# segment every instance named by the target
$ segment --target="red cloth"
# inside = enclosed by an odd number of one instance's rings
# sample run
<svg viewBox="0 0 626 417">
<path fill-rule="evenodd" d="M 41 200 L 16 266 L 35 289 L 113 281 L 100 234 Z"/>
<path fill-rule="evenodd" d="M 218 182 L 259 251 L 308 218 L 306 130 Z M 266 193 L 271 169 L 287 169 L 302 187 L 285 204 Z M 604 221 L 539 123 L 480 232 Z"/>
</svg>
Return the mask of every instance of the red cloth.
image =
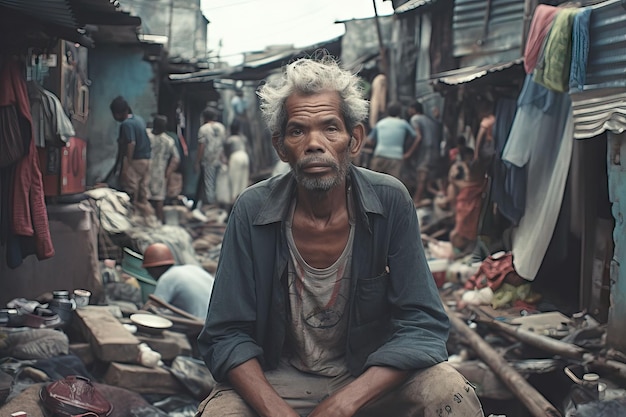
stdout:
<svg viewBox="0 0 626 417">
<path fill-rule="evenodd" d="M 0 106 L 15 105 L 23 118 L 27 119 L 31 126 L 31 136 L 28 154 L 16 164 L 13 192 L 13 200 L 11 226 L 11 230 L 15 235 L 31 237 L 35 238 L 36 255 L 40 260 L 52 257 L 55 253 L 50 234 L 47 211 L 45 203 L 42 176 L 39 165 L 34 139 L 32 135 L 32 122 L 26 84 L 21 72 L 17 61 L 10 60 L 5 65 L 0 74 Z"/>
<path fill-rule="evenodd" d="M 484 183 L 482 183 L 468 185 L 460 189 L 456 197 L 455 211 L 456 211 L 454 231 L 460 236 L 469 240 L 473 240 L 477 238 L 478 226 L 481 208 L 482 199 L 482 195 L 484 188 Z"/>
<path fill-rule="evenodd" d="M 557 7 L 541 4 L 536 7 L 528 34 L 524 54 L 524 67 L 527 74 L 531 74 L 536 66 L 544 41 L 552 25 L 554 18 L 560 9 Z"/>
<path fill-rule="evenodd" d="M 459 149 L 455 147 L 449 150 L 449 161 L 451 162 L 455 162 L 459 153 Z"/>
<path fill-rule="evenodd" d="M 496 258 L 491 255 L 484 260 L 476 273 L 466 282 L 464 287 L 469 290 L 480 289 L 488 286 L 495 292 L 502 284 L 508 275 L 515 272 L 513 264 L 513 257 L 511 252 L 508 252 Z"/>
</svg>

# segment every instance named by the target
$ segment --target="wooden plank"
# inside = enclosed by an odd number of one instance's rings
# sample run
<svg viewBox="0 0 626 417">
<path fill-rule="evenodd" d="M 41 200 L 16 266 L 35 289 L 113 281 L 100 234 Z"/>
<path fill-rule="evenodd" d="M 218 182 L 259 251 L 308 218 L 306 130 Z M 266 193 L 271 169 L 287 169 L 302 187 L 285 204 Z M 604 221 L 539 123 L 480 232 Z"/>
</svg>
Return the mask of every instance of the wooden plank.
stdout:
<svg viewBox="0 0 626 417">
<path fill-rule="evenodd" d="M 123 388 L 142 394 L 158 394 L 173 395 L 187 392 L 184 387 L 169 371 L 159 367 L 153 368 L 149 368 L 139 365 L 135 365 L 112 362 L 109 366 L 103 378 L 104 382 L 111 385 Z"/>
<path fill-rule="evenodd" d="M 76 324 L 91 347 L 95 356 L 102 361 L 107 362 L 127 362 L 131 363 L 136 362 L 139 351 L 139 340 L 125 328 L 119 320 L 106 308 L 95 306 L 89 306 L 75 310 Z"/>
</svg>

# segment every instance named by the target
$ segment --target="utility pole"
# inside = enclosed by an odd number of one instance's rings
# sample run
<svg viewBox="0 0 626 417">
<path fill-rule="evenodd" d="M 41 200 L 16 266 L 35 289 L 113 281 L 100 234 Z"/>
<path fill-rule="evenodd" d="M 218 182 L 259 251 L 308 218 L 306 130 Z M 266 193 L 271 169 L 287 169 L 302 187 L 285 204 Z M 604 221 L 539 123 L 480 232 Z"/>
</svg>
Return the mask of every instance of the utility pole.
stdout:
<svg viewBox="0 0 626 417">
<path fill-rule="evenodd" d="M 387 52 L 384 43 L 380 24 L 378 12 L 377 11 L 376 0 L 372 0 L 375 16 L 375 20 L 377 32 L 378 37 L 379 51 L 381 58 L 381 69 L 384 74 L 388 79 L 388 72 L 389 70 L 387 58 Z"/>
<path fill-rule="evenodd" d="M 168 33 L 168 40 L 167 42 L 168 54 L 171 54 L 172 34 L 174 9 L 174 1 L 176 0 L 169 0 L 169 12 Z"/>
</svg>

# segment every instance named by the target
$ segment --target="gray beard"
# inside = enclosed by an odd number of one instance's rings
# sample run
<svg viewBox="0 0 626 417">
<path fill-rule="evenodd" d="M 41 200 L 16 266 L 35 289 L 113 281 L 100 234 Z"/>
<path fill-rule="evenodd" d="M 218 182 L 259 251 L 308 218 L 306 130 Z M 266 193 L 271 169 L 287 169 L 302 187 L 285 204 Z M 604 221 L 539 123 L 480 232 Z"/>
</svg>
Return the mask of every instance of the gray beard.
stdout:
<svg viewBox="0 0 626 417">
<path fill-rule="evenodd" d="M 338 164 L 333 162 L 331 166 L 333 173 L 330 177 L 311 177 L 309 176 L 301 170 L 301 166 L 312 161 L 322 159 L 317 157 L 311 157 L 301 161 L 292 167 L 297 183 L 305 189 L 309 191 L 318 192 L 326 192 L 341 184 L 346 177 L 350 163 L 348 153 L 347 151 Z"/>
</svg>

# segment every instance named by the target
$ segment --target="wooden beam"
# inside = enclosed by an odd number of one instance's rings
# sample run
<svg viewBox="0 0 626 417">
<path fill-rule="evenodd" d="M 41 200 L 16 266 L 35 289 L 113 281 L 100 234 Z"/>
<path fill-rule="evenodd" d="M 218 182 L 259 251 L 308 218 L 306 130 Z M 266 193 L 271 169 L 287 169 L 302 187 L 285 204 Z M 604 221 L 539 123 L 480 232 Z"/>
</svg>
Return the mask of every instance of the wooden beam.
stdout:
<svg viewBox="0 0 626 417">
<path fill-rule="evenodd" d="M 444 303 L 444 307 L 449 317 L 453 327 L 458 331 L 468 344 L 475 352 L 501 379 L 511 391 L 524 405 L 534 417 L 562 417 L 561 413 L 550 403 L 512 367 L 487 343 L 476 333 L 469 328 L 461 319 L 456 316 L 456 313 L 447 308 Z"/>
</svg>

